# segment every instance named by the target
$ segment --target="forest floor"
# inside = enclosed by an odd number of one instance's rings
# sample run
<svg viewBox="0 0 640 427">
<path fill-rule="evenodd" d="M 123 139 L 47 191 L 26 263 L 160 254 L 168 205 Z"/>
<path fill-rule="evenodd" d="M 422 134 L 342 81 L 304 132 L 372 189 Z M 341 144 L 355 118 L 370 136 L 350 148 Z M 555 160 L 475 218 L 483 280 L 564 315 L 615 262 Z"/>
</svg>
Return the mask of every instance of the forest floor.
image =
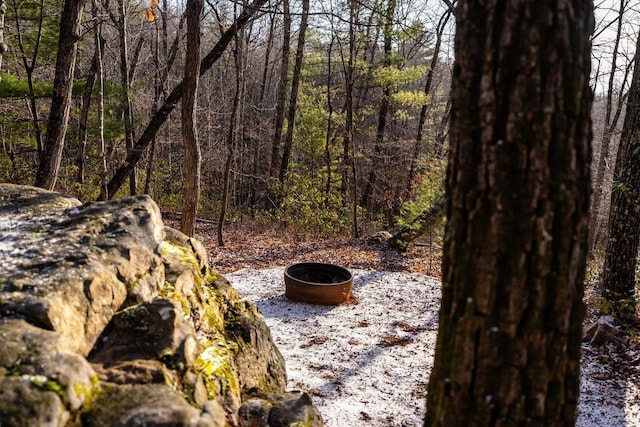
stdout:
<svg viewBox="0 0 640 427">
<path fill-rule="evenodd" d="M 435 345 L 440 289 L 439 285 L 441 249 L 436 238 L 411 246 L 407 252 L 400 253 L 368 238 L 352 239 L 342 237 L 324 239 L 293 235 L 283 230 L 267 230 L 234 224 L 225 230 L 225 247 L 217 246 L 215 224 L 197 223 L 195 236 L 205 245 L 214 268 L 226 275 L 242 296 L 255 302 L 265 317 L 278 347 L 285 357 L 289 379 L 288 389 L 299 389 L 309 392 L 323 415 L 327 427 L 350 425 L 418 427 L 424 414 L 424 398 Z M 607 335 L 602 343 L 583 342 L 581 394 L 577 427 L 640 427 L 640 322 L 637 316 L 617 326 L 614 334 Z M 306 261 L 335 263 L 349 268 L 354 274 L 354 298 L 350 303 L 330 308 L 290 302 L 284 297 L 283 270 L 288 264 Z M 600 317 L 596 298 L 586 297 L 586 327 Z M 587 288 L 587 295 L 595 295 L 594 290 Z"/>
</svg>

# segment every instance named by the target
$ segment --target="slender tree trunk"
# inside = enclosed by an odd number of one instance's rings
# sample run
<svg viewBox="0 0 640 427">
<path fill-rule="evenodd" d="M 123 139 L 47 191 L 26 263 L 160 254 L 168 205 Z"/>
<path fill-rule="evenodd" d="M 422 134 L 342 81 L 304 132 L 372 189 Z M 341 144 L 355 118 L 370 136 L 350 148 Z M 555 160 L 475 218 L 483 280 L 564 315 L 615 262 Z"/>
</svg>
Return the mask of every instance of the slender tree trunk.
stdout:
<svg viewBox="0 0 640 427">
<path fill-rule="evenodd" d="M 608 224 L 608 218 L 609 210 L 605 210 L 602 206 L 602 197 L 609 194 L 608 190 L 605 194 L 604 180 L 605 179 L 603 174 L 603 181 L 598 185 L 596 180 L 593 187 L 596 188 L 596 192 L 600 191 L 600 199 L 597 203 L 597 212 L 595 209 L 595 201 L 592 205 L 592 217 L 596 216 L 597 221 L 594 226 L 595 230 L 590 229 L 590 236 L 593 240 L 590 244 L 591 251 L 596 251 L 600 249 L 607 237 L 606 233 L 603 229 L 603 224 Z M 627 65 L 622 81 L 622 85 L 620 91 L 622 95 L 618 97 L 616 104 L 616 110 L 610 124 L 605 132 L 607 133 L 606 137 L 609 141 L 606 148 L 607 153 L 602 166 L 605 174 L 609 166 L 606 164 L 612 162 L 609 154 L 610 142 L 617 130 L 620 117 L 624 106 L 629 95 L 629 91 L 625 91 L 625 85 L 634 65 L 632 59 Z"/>
<path fill-rule="evenodd" d="M 429 384 L 425 426 L 486 426 L 527 425 L 574 426 L 577 414 L 580 356 L 584 308 L 582 303 L 587 251 L 591 143 L 590 37 L 593 27 L 592 3 L 581 0 L 550 2 L 488 2 L 471 0 L 458 3 L 449 159 L 447 174 L 445 212 L 447 219 L 442 265 L 443 283 L 436 354 Z"/>
<path fill-rule="evenodd" d="M 145 43 L 145 39 L 141 34 L 137 41 L 129 68 L 128 79 L 130 87 L 134 84 L 135 77 L 137 66 L 140 56 L 140 54 Z"/>
<path fill-rule="evenodd" d="M 231 166 L 235 152 L 236 138 L 238 123 L 238 113 L 240 109 L 240 103 L 242 96 L 242 92 L 244 73 L 242 57 L 244 53 L 243 37 L 236 35 L 236 42 L 234 52 L 235 84 L 235 91 L 232 110 L 226 144 L 226 156 L 224 168 L 223 183 L 223 190 L 220 215 L 217 228 L 217 238 L 219 246 L 224 246 L 224 242 L 223 229 L 227 211 L 230 189 L 230 178 Z"/>
<path fill-rule="evenodd" d="M 268 191 L 268 185 L 266 180 L 261 179 L 259 175 L 266 166 L 267 170 L 270 166 L 261 155 L 261 145 L 258 138 L 252 137 L 249 139 L 252 145 L 250 186 L 248 192 L 248 203 L 252 219 L 255 214 L 255 208 L 266 203 L 265 195 Z M 268 108 L 265 104 L 265 99 L 270 83 L 270 65 L 274 41 L 274 37 L 276 17 L 275 11 L 269 15 L 269 29 L 266 42 L 265 53 L 260 82 L 260 89 L 256 112 L 257 123 L 256 126 L 261 128 L 265 117 L 264 112 Z M 268 136 L 263 138 L 267 140 Z"/>
<path fill-rule="evenodd" d="M 23 31 L 20 24 L 19 13 L 19 3 L 15 0 L 13 1 L 14 8 L 15 20 L 18 45 L 23 64 L 27 77 L 27 81 L 29 92 L 29 100 L 28 104 L 32 122 L 39 155 L 42 159 L 43 153 L 42 135 L 40 126 L 33 80 L 33 75 L 35 68 L 41 40 L 42 36 L 42 32 L 44 9 L 44 0 L 41 0 L 39 6 L 40 11 L 39 15 L 38 24 L 33 52 L 29 61 L 23 40 Z M 4 20 L 4 9 L 2 12 L 2 20 Z M 6 10 L 6 4 L 1 6 Z"/>
<path fill-rule="evenodd" d="M 595 249 L 594 244 L 597 238 L 601 214 L 601 201 L 604 192 L 608 193 L 608 189 L 605 190 L 604 182 L 604 178 L 606 167 L 606 163 L 609 157 L 609 152 L 613 131 L 616 127 L 610 127 L 614 85 L 617 68 L 617 58 L 622 29 L 622 20 L 627 0 L 620 0 L 617 22 L 617 31 L 612 54 L 611 65 L 611 71 L 609 77 L 603 133 L 601 141 L 601 147 L 597 165 L 596 174 L 593 186 L 594 190 L 593 198 L 591 208 L 592 215 L 590 219 L 590 248 Z"/>
<path fill-rule="evenodd" d="M 309 10 L 309 0 L 302 0 L 302 12 L 300 25 L 298 39 L 291 91 L 287 121 L 287 131 L 286 131 L 279 177 L 282 188 L 284 189 L 286 175 L 287 175 L 292 147 L 298 96 L 304 52 L 306 31 L 307 27 Z"/>
<path fill-rule="evenodd" d="M 640 54 L 636 54 L 634 70 L 627 103 L 626 112 L 614 173 L 613 191 L 611 198 L 611 212 L 609 222 L 609 231 L 602 276 L 603 296 L 614 305 L 617 312 L 635 312 L 636 297 L 635 292 L 637 259 L 640 240 L 640 178 L 640 112 Z M 640 36 L 637 37 L 636 52 L 640 52 Z"/>
<path fill-rule="evenodd" d="M 92 62 L 87 78 L 84 91 L 82 97 L 82 106 L 80 115 L 78 135 L 77 176 L 77 182 L 83 186 L 85 182 L 85 169 L 87 138 L 87 126 L 93 90 L 98 76 L 98 70 L 101 52 L 103 51 L 106 40 L 100 37 L 100 46 L 96 45 Z M 94 14 L 93 19 L 97 21 L 99 18 Z"/>
<path fill-rule="evenodd" d="M 378 124 L 376 132 L 376 137 L 374 145 L 374 153 L 371 168 L 366 181 L 360 204 L 364 208 L 369 207 L 370 202 L 372 202 L 374 197 L 374 188 L 376 187 L 378 179 L 378 173 L 381 169 L 383 165 L 382 153 L 385 136 L 386 124 L 390 105 L 391 89 L 391 84 L 387 84 L 383 87 L 383 91 L 378 116 Z M 384 17 L 384 59 L 383 63 L 384 67 L 392 67 L 392 54 L 393 20 L 395 14 L 396 4 L 396 0 L 388 0 L 387 7 Z M 386 186 L 387 182 L 382 185 Z"/>
<path fill-rule="evenodd" d="M 325 189 L 325 207 L 329 209 L 329 198 L 331 190 L 332 178 L 332 167 L 331 144 L 333 129 L 333 113 L 332 94 L 331 90 L 332 84 L 332 57 L 334 41 L 334 36 L 332 35 L 328 48 L 327 59 L 327 78 L 326 91 L 327 117 L 327 123 L 325 143 L 325 161 L 327 173 L 327 177 Z"/>
<path fill-rule="evenodd" d="M 68 122 L 75 65 L 77 41 L 78 41 L 84 0 L 65 0 L 60 21 L 60 29 L 57 60 L 55 70 L 53 94 L 45 141 L 39 167 L 36 176 L 35 185 L 50 190 L 54 188 L 57 180 Z"/>
<path fill-rule="evenodd" d="M 428 104 L 424 104 L 421 108 L 418 125 L 417 133 L 412 156 L 410 164 L 406 190 L 408 194 L 412 193 L 415 187 L 415 182 L 416 170 L 422 146 L 424 127 L 426 120 L 426 115 L 428 108 Z M 436 66 L 437 66 L 444 30 L 446 28 L 448 21 L 452 14 L 451 10 L 448 9 L 441 17 L 436 28 L 436 40 L 425 85 L 424 91 L 425 95 L 429 96 L 431 92 L 431 87 Z"/>
<path fill-rule="evenodd" d="M 181 231 L 188 236 L 194 236 L 194 227 L 200 195 L 201 161 L 201 152 L 196 129 L 197 92 L 200 68 L 201 17 L 204 5 L 204 0 L 187 0 L 186 12 L 187 18 L 187 46 L 185 60 L 185 71 L 183 81 L 184 87 L 181 110 L 182 135 L 184 148 L 185 167 L 181 222 Z"/>
<path fill-rule="evenodd" d="M 8 46 L 4 43 L 4 20 L 5 14 L 7 7 L 6 0 L 0 0 L 0 69 L 2 68 L 3 54 L 8 50 Z M 1 82 L 1 76 L 0 79 Z"/>
<path fill-rule="evenodd" d="M 152 114 L 157 113 L 161 95 L 163 92 L 163 83 L 160 76 L 160 63 L 159 59 L 160 43 L 160 39 L 159 35 L 160 31 L 156 20 L 155 22 L 154 55 L 153 53 L 154 63 L 154 97 L 152 109 Z M 144 193 L 153 196 L 151 185 L 153 180 L 153 170 L 156 144 L 157 136 L 154 136 L 152 140 L 148 151 L 145 184 Z"/>
<path fill-rule="evenodd" d="M 355 238 L 359 238 L 358 203 L 358 190 L 357 173 L 355 161 L 354 118 L 354 110 L 353 97 L 355 74 L 356 46 L 356 25 L 357 7 L 358 3 L 354 0 L 349 0 L 350 17 L 349 22 L 349 51 L 346 76 L 345 81 L 346 86 L 345 91 L 346 103 L 345 107 L 346 113 L 345 133 L 343 145 L 343 149 L 344 163 L 347 168 L 350 168 L 352 188 L 352 220 L 353 234 Z M 345 180 L 343 178 L 343 183 L 346 192 Z"/>
<path fill-rule="evenodd" d="M 104 78 L 103 55 L 103 47 L 102 24 L 101 20 L 94 20 L 94 41 L 96 48 L 96 71 L 98 87 L 98 126 L 99 152 L 101 168 L 101 173 L 100 182 L 101 192 L 108 196 L 107 185 L 107 160 L 104 135 Z M 99 8 L 98 0 L 93 0 L 93 16 L 97 16 Z"/>
<path fill-rule="evenodd" d="M 290 46 L 291 18 L 289 7 L 289 0 L 283 0 L 283 41 L 281 61 L 280 76 L 278 91 L 278 101 L 276 107 L 276 113 L 274 129 L 275 134 L 272 144 L 271 162 L 270 164 L 269 177 L 272 178 L 276 176 L 276 172 L 279 168 L 283 126 L 285 114 L 287 98 Z"/>
<path fill-rule="evenodd" d="M 276 14 L 274 13 L 270 15 L 270 20 L 269 33 L 267 39 L 267 43 L 265 51 L 264 63 L 262 73 L 261 83 L 260 87 L 259 104 L 262 109 L 266 90 L 268 85 L 269 67 L 270 60 L 271 56 L 271 52 L 273 45 L 273 39 L 275 23 L 275 18 Z"/>
<path fill-rule="evenodd" d="M 183 93 L 183 82 L 180 82 L 171 92 L 160 109 L 153 115 L 142 134 L 138 139 L 123 165 L 120 166 L 108 184 L 108 194 L 114 194 L 122 185 L 144 153 L 159 129 L 180 100 Z M 210 69 L 215 62 L 219 59 L 234 36 L 235 32 L 246 25 L 253 16 L 267 0 L 255 0 L 252 4 L 244 8 L 242 12 L 231 27 L 224 32 L 216 44 L 212 49 L 202 60 L 200 66 L 200 73 L 201 75 Z M 107 200 L 104 191 L 99 198 L 101 200 Z"/>
<path fill-rule="evenodd" d="M 450 120 L 451 116 L 451 95 L 449 94 L 445 107 L 443 116 L 442 116 L 436 132 L 434 151 L 435 155 L 439 158 L 443 155 L 445 146 L 445 142 L 448 135 L 448 124 Z"/>
<path fill-rule="evenodd" d="M 120 75 L 122 91 L 122 105 L 123 123 L 125 134 L 125 144 L 128 156 L 133 148 L 134 136 L 132 107 L 130 93 L 130 84 L 129 75 L 130 69 L 128 55 L 129 57 L 128 39 L 129 35 L 128 28 L 127 10 L 125 0 L 118 0 L 118 9 L 117 16 L 109 9 L 110 16 L 118 31 L 120 50 Z M 129 177 L 129 191 L 130 195 L 135 195 L 137 191 L 136 174 L 135 166 Z"/>
</svg>

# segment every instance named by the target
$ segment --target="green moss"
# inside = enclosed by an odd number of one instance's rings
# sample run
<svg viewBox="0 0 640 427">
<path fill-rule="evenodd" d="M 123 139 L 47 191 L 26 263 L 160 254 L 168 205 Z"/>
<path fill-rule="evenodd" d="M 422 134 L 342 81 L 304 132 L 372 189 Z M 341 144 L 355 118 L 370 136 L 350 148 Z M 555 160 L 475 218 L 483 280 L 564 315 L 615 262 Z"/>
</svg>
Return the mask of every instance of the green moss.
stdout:
<svg viewBox="0 0 640 427">
<path fill-rule="evenodd" d="M 54 381 L 43 375 L 27 375 L 23 377 L 25 377 L 36 387 L 41 390 L 54 392 L 56 394 L 64 401 L 68 400 L 64 389 L 58 382 Z"/>
<path fill-rule="evenodd" d="M 127 327 L 139 333 L 147 333 L 149 326 L 149 315 L 147 307 L 143 306 L 134 306 L 125 309 L 118 313 L 119 315 L 119 320 L 123 322 Z"/>
<path fill-rule="evenodd" d="M 167 281 L 165 281 L 163 287 L 160 292 L 160 297 L 163 298 L 172 300 L 177 301 L 180 305 L 183 311 L 183 313 L 188 314 L 190 313 L 190 305 L 188 301 L 184 297 L 181 293 L 177 292 L 174 284 Z"/>
<path fill-rule="evenodd" d="M 90 385 L 75 383 L 72 386 L 75 393 L 83 402 L 88 402 L 95 398 L 100 389 L 99 384 L 99 377 L 95 374 L 90 376 Z"/>
<path fill-rule="evenodd" d="M 214 399 L 220 396 L 225 396 L 230 394 L 236 396 L 240 396 L 240 387 L 237 373 L 233 364 L 232 352 L 223 336 L 219 336 L 218 342 L 214 342 L 209 346 L 199 355 L 194 364 L 199 373 L 203 376 L 207 390 L 209 399 Z"/>
<path fill-rule="evenodd" d="M 181 262 L 186 265 L 191 267 L 194 271 L 198 272 L 200 269 L 198 260 L 196 256 L 192 251 L 188 249 L 171 243 L 165 240 L 159 245 L 159 250 L 163 258 L 177 258 Z"/>
</svg>

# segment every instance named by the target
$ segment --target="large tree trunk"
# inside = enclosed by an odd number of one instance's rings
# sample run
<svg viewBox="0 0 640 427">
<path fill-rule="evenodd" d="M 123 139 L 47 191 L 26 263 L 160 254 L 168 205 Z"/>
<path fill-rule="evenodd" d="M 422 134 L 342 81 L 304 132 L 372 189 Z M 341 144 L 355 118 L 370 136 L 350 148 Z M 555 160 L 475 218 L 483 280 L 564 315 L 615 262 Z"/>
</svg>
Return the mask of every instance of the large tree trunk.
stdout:
<svg viewBox="0 0 640 427">
<path fill-rule="evenodd" d="M 622 312 L 635 312 L 635 291 L 637 258 L 640 239 L 640 217 L 637 213 L 640 209 L 640 143 L 640 54 L 636 53 L 635 60 L 635 67 L 629 92 L 623 129 L 615 167 L 609 226 L 609 237 L 606 248 L 602 279 L 604 297 L 613 303 L 616 310 Z M 636 52 L 640 52 L 640 35 L 636 47 Z"/>
<path fill-rule="evenodd" d="M 181 223 L 181 231 L 188 236 L 193 236 L 196 216 L 200 193 L 201 161 L 201 152 L 196 129 L 196 118 L 197 92 L 200 67 L 201 17 L 204 5 L 204 0 L 188 0 L 186 8 L 187 24 L 187 46 L 185 60 L 185 71 L 183 81 L 184 86 L 181 110 L 181 121 L 185 163 Z"/>
<path fill-rule="evenodd" d="M 43 150 L 43 155 L 40 160 L 40 164 L 36 176 L 35 185 L 49 190 L 53 189 L 57 180 L 68 122 L 76 56 L 76 51 L 84 0 L 65 0 L 60 20 L 60 31 L 51 107 Z"/>
<path fill-rule="evenodd" d="M 183 86 L 184 82 L 180 82 L 171 92 L 159 110 L 153 115 L 142 134 L 134 145 L 133 149 L 127 157 L 123 165 L 120 166 L 108 184 L 107 194 L 113 195 L 122 185 L 126 179 L 132 172 L 156 134 L 180 100 L 183 94 Z M 268 0 L 255 0 L 252 4 L 244 8 L 242 12 L 229 29 L 224 32 L 216 44 L 212 49 L 202 60 L 200 64 L 200 75 L 209 70 L 212 66 L 221 56 L 237 31 L 245 26 L 253 16 Z M 107 196 L 103 190 L 99 198 L 101 200 L 106 200 Z"/>
<path fill-rule="evenodd" d="M 592 3 L 581 0 L 549 2 L 522 1 L 487 2 L 473 1 L 458 2 L 452 99 L 451 134 L 445 212 L 448 220 L 443 251 L 443 294 L 434 367 L 430 378 L 425 426 L 575 425 L 577 413 L 580 355 L 584 307 L 582 302 L 587 250 L 591 140 L 590 42 L 593 20 Z"/>
</svg>

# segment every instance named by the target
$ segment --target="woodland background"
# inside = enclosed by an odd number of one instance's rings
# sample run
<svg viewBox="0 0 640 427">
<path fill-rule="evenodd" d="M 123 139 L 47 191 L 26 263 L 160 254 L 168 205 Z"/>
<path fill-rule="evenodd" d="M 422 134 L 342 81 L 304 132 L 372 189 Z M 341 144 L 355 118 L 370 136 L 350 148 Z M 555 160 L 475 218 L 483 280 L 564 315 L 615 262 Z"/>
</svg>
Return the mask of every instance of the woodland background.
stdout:
<svg viewBox="0 0 640 427">
<path fill-rule="evenodd" d="M 346 234 L 355 237 L 382 229 L 396 230 L 436 203 L 442 192 L 450 108 L 449 93 L 455 24 L 450 2 L 430 0 L 301 1 L 273 0 L 256 2 L 206 1 L 201 23 L 202 56 L 214 50 L 226 32 L 234 36 L 220 56 L 200 78 L 195 116 L 202 160 L 198 217 L 220 222 L 246 221 L 267 226 L 286 227 L 295 233 L 327 236 Z M 80 26 L 70 113 L 56 189 L 85 201 L 97 199 L 119 171 L 161 109 L 177 107 L 162 126 L 151 130 L 153 138 L 144 148 L 127 183 L 107 198 L 143 193 L 151 194 L 165 212 L 180 212 L 184 202 L 184 177 L 196 172 L 185 165 L 178 103 L 170 95 L 190 70 L 185 68 L 186 34 L 185 2 L 111 0 L 102 2 L 86 2 Z M 62 4 L 60 0 L 4 0 L 3 54 L 0 66 L 0 180 L 32 184 L 45 153 L 43 142 L 48 131 Z M 594 136 L 592 242 L 597 251 L 602 245 L 608 211 L 611 176 L 631 74 L 638 29 L 638 5 L 634 1 L 596 2 L 596 26 L 593 38 Z M 242 10 L 251 10 L 252 16 L 242 28 L 236 25 Z"/>
<path fill-rule="evenodd" d="M 225 228 L 230 222 L 250 224 L 300 238 L 327 236 L 333 248 L 340 246 L 334 236 L 365 237 L 376 231 L 409 228 L 409 241 L 428 229 L 438 231 L 443 205 L 449 215 L 442 259 L 443 302 L 440 309 L 438 343 L 429 384 L 426 425 L 450 418 L 444 425 L 494 424 L 499 411 L 513 419 L 575 422 L 584 309 L 584 281 L 590 297 L 599 286 L 601 297 L 590 298 L 588 307 L 633 324 L 614 340 L 625 348 L 637 344 L 637 258 L 640 239 L 640 70 L 639 3 L 628 0 L 596 2 L 593 23 L 590 1 L 525 2 L 465 2 L 425 0 L 359 0 L 316 2 L 287 0 L 148 2 L 60 0 L 1 0 L 0 126 L 2 145 L 0 179 L 58 190 L 86 201 L 149 193 L 167 215 L 177 213 L 182 231 L 193 236 L 196 217 L 216 226 L 217 246 L 225 246 Z M 263 246 L 250 242 L 246 246 L 281 260 L 292 257 L 275 240 Z M 456 14 L 459 20 L 453 61 Z"/>
</svg>

